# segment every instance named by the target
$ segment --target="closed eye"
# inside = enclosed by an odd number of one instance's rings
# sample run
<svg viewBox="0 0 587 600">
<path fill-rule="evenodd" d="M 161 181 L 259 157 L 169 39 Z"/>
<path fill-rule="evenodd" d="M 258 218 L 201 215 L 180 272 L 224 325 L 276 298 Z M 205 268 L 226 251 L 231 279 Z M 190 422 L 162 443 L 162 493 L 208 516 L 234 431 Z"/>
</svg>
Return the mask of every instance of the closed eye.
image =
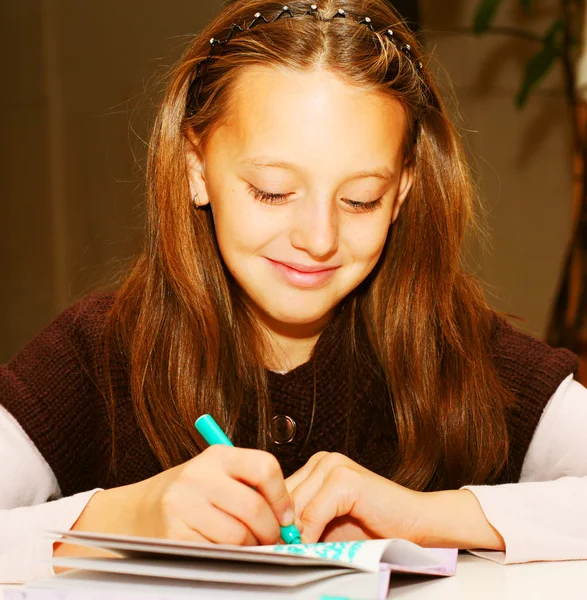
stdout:
<svg viewBox="0 0 587 600">
<path fill-rule="evenodd" d="M 270 204 L 283 204 L 284 202 L 290 194 L 284 194 L 265 192 L 249 184 L 249 191 L 254 198 L 262 202 Z M 382 204 L 382 197 L 381 197 L 373 201 L 367 202 L 363 202 L 347 199 L 343 199 L 345 203 L 357 212 L 369 212 L 379 208 Z"/>
<path fill-rule="evenodd" d="M 265 202 L 272 203 L 280 203 L 279 201 L 287 198 L 288 194 L 284 194 L 272 193 L 262 191 L 251 185 L 249 185 L 249 190 L 252 195 L 258 200 Z"/>
</svg>

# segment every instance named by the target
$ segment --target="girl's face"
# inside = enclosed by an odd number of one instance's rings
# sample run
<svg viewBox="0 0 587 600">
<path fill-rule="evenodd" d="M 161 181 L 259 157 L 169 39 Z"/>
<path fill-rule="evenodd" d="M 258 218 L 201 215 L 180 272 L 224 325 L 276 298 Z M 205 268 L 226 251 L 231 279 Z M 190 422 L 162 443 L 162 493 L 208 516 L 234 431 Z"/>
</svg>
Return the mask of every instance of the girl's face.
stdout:
<svg viewBox="0 0 587 600">
<path fill-rule="evenodd" d="M 201 164 L 193 151 L 188 154 L 192 193 L 198 193 L 198 204 L 211 203 L 218 245 L 225 263 L 258 317 L 272 330 L 313 336 L 323 329 L 338 304 L 370 274 L 381 254 L 390 228 L 411 186 L 412 170 L 402 157 L 407 117 L 399 101 L 350 86 L 324 70 L 305 73 L 254 66 L 241 75 L 235 90 L 233 112 L 211 137 Z"/>
</svg>

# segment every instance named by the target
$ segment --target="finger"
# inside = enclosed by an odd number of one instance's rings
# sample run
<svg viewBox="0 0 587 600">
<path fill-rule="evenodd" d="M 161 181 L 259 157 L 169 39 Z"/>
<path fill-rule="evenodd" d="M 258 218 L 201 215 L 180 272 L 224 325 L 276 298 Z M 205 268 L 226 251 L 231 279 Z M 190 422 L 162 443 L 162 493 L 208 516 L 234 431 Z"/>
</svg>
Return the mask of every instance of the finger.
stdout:
<svg viewBox="0 0 587 600">
<path fill-rule="evenodd" d="M 341 542 L 353 540 L 360 540 L 377 539 L 380 537 L 363 524 L 358 522 L 355 518 L 346 515 L 331 520 L 322 533 L 320 537 L 320 542 Z"/>
<path fill-rule="evenodd" d="M 309 475 L 317 464 L 326 456 L 330 453 L 322 451 L 315 454 L 307 461 L 305 465 L 296 471 L 296 472 L 286 479 L 286 487 L 291 494 L 295 488 L 299 486 Z"/>
<path fill-rule="evenodd" d="M 324 480 L 333 469 L 350 462 L 344 455 L 336 453 L 323 453 L 314 463 L 311 471 L 307 476 L 292 492 L 292 497 L 297 515 L 301 515 L 322 486 L 323 486 Z"/>
<path fill-rule="evenodd" d="M 317 543 L 324 530 L 333 519 L 347 515 L 352 515 L 352 511 L 360 490 L 361 478 L 360 474 L 347 466 L 342 465 L 332 469 L 324 479 L 323 484 L 307 505 L 301 516 L 304 531 L 302 537 L 303 543 Z"/>
<path fill-rule="evenodd" d="M 219 446 L 213 446 L 207 450 L 217 448 L 221 455 L 226 473 L 233 478 L 255 488 L 257 492 L 263 496 L 280 524 L 286 526 L 292 524 L 294 520 L 293 503 L 285 484 L 282 470 L 276 458 L 268 452 L 253 449 L 231 448 Z M 234 460 L 235 456 L 234 452 L 223 452 L 236 450 L 238 454 L 238 460 Z"/>
<path fill-rule="evenodd" d="M 212 543 L 239 545 L 250 545 L 252 546 L 260 544 L 258 540 L 246 525 L 236 518 L 212 505 L 206 502 L 202 502 L 197 508 L 197 515 L 196 519 L 192 519 L 186 523 Z"/>
<path fill-rule="evenodd" d="M 253 536 L 256 544 L 276 544 L 280 537 L 280 530 L 279 523 L 275 514 L 264 496 L 249 486 L 233 479 L 227 479 L 222 485 L 210 490 L 208 497 L 214 507 L 241 523 L 246 530 Z"/>
<path fill-rule="evenodd" d="M 185 541 L 199 543 L 214 543 L 213 541 L 200 533 L 194 530 L 187 526 L 177 529 L 169 534 L 168 539 L 171 539 L 179 541 Z"/>
<path fill-rule="evenodd" d="M 173 540 L 194 542 L 203 543 L 212 543 L 212 540 L 208 538 L 195 528 L 192 526 L 183 518 L 178 517 L 173 519 L 172 522 L 168 524 L 165 537 Z"/>
<path fill-rule="evenodd" d="M 258 545 L 258 541 L 242 522 L 232 516 L 221 511 L 211 503 L 208 497 L 199 496 L 195 490 L 184 488 L 183 493 L 175 493 L 172 499 L 173 507 L 171 523 L 168 527 L 170 532 L 169 537 L 190 541 L 195 541 L 241 545 Z M 235 483 L 233 480 L 227 480 Z"/>
</svg>

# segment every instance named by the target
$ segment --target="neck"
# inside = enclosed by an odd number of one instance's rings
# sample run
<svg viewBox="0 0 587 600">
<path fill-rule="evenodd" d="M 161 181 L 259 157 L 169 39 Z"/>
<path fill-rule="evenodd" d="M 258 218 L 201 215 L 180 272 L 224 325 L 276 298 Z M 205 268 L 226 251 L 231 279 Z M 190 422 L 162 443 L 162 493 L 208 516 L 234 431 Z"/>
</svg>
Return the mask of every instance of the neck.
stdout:
<svg viewBox="0 0 587 600">
<path fill-rule="evenodd" d="M 266 344 L 265 363 L 266 368 L 278 371 L 290 371 L 307 362 L 311 356 L 318 339 L 330 320 L 332 315 L 328 314 L 315 323 L 307 324 L 269 323 L 267 319 L 262 320 Z"/>
<path fill-rule="evenodd" d="M 276 371 L 290 371 L 307 362 L 310 358 L 314 347 L 318 339 L 319 334 L 311 338 L 301 339 L 277 335 L 273 332 L 269 332 L 267 338 L 269 349 L 265 362 L 267 368 Z"/>
</svg>

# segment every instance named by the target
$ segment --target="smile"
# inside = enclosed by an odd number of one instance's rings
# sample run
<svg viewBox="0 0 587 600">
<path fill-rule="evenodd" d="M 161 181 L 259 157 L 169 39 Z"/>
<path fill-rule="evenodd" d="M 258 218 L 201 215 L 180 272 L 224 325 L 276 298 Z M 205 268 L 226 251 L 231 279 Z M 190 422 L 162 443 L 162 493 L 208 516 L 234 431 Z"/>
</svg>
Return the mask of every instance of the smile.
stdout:
<svg viewBox="0 0 587 600">
<path fill-rule="evenodd" d="M 294 286 L 302 288 L 309 288 L 320 287 L 330 280 L 339 267 L 332 268 L 309 272 L 301 271 L 282 263 L 266 258 L 267 261 L 277 274 L 288 283 Z"/>
</svg>

